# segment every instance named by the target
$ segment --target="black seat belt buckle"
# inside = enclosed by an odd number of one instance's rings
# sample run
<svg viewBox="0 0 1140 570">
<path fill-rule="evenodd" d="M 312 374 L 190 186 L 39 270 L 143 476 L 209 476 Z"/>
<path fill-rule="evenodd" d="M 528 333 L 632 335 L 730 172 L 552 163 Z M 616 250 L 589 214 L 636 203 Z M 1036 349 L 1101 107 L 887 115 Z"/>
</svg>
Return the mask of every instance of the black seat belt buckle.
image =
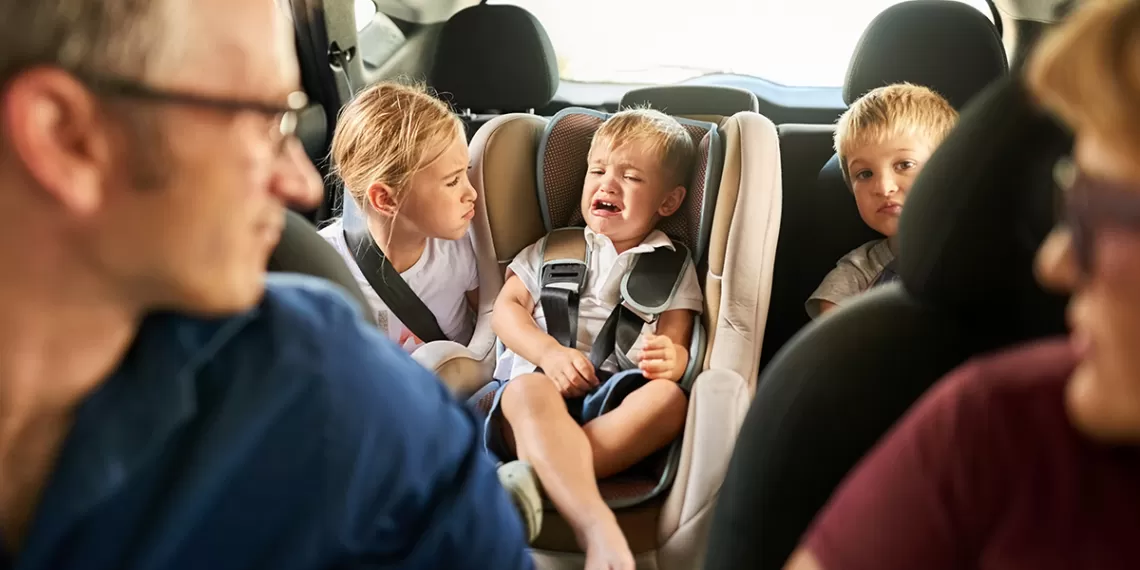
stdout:
<svg viewBox="0 0 1140 570">
<path fill-rule="evenodd" d="M 622 297 L 620 301 L 622 307 L 643 321 L 647 324 L 655 323 L 658 319 L 661 313 L 647 313 L 628 300 Z"/>
<path fill-rule="evenodd" d="M 576 262 L 557 262 L 544 264 L 540 282 L 543 288 L 549 287 L 566 290 L 579 295 L 584 287 L 587 267 L 584 263 Z"/>
</svg>

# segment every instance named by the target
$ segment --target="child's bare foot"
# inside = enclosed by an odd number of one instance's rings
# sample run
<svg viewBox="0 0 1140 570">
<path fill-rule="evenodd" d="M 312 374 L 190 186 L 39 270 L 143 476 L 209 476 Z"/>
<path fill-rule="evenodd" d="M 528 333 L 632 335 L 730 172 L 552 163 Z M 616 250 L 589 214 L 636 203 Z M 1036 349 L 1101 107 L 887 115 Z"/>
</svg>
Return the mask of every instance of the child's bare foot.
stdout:
<svg viewBox="0 0 1140 570">
<path fill-rule="evenodd" d="M 597 524 L 592 528 L 583 533 L 584 543 L 586 553 L 585 570 L 636 570 L 633 555 L 623 534 L 615 519 L 611 518 Z"/>
</svg>

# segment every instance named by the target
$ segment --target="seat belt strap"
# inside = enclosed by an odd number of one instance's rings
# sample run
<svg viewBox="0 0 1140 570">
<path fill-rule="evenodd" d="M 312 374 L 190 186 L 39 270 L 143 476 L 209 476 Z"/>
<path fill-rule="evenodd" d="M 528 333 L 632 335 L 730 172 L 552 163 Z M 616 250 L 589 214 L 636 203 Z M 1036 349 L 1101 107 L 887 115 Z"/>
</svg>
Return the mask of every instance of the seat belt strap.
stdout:
<svg viewBox="0 0 1140 570">
<path fill-rule="evenodd" d="M 563 346 L 570 348 L 576 348 L 580 296 L 585 286 L 589 255 L 583 228 L 565 228 L 549 233 L 544 242 L 540 281 L 540 301 L 546 321 L 547 332 Z"/>
<path fill-rule="evenodd" d="M 661 313 L 667 310 L 691 261 L 688 249 L 674 239 L 674 249 L 659 247 L 650 252 L 639 254 L 628 272 L 623 278 L 619 303 L 607 319 L 590 351 L 590 359 L 596 368 L 606 361 L 612 353 L 615 357 L 621 370 L 637 368 L 637 363 L 629 358 L 628 353 L 640 335 L 645 324 L 655 322 Z"/>
<path fill-rule="evenodd" d="M 433 313 L 411 289 L 386 258 L 376 244 L 365 224 L 360 224 L 361 227 L 344 228 L 344 236 L 348 247 L 352 253 L 359 268 L 367 281 L 396 317 L 414 334 L 425 343 L 441 340 L 449 340 L 442 331 Z"/>
<path fill-rule="evenodd" d="M 624 305 L 619 303 L 607 318 L 592 346 L 589 355 L 589 359 L 595 369 L 599 369 L 611 354 L 615 356 L 620 370 L 626 370 L 638 367 L 637 363 L 628 357 L 628 352 L 640 335 L 645 322 L 639 315 Z"/>
</svg>

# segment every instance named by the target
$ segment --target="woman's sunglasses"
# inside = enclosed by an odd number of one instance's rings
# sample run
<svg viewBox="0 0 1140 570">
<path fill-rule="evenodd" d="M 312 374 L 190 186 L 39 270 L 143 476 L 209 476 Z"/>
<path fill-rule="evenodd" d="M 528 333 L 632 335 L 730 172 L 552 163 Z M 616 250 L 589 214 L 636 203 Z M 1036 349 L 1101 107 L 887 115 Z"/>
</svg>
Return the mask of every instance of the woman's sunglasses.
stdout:
<svg viewBox="0 0 1140 570">
<path fill-rule="evenodd" d="M 1095 177 L 1082 172 L 1067 161 L 1059 162 L 1055 172 L 1057 183 L 1065 193 L 1066 217 L 1072 236 L 1072 246 L 1078 269 L 1085 275 L 1090 274 L 1095 262 L 1094 255 L 1096 238 L 1099 231 L 1109 228 L 1140 232 L 1140 184 L 1112 180 Z"/>
</svg>

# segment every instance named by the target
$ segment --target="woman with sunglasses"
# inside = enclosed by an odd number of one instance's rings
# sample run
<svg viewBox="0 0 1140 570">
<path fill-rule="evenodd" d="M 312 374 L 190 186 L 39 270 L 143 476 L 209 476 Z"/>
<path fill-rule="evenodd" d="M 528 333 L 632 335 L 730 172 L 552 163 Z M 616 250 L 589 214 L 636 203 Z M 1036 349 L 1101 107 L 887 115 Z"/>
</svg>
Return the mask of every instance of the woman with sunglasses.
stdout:
<svg viewBox="0 0 1140 570">
<path fill-rule="evenodd" d="M 1041 105 L 1064 120 L 1075 132 L 1074 157 L 1077 171 L 1067 189 L 1068 221 L 1052 233 L 1038 252 L 1037 273 L 1043 285 L 1072 294 L 1069 315 L 1071 334 L 1066 338 L 1039 342 L 966 364 L 932 389 L 845 481 L 810 528 L 787 570 L 936 570 L 1032 568 L 1036 570 L 1140 568 L 1140 156 L 1140 0 L 1086 0 L 1056 32 L 1044 39 L 1028 65 L 1028 86 Z"/>
</svg>

